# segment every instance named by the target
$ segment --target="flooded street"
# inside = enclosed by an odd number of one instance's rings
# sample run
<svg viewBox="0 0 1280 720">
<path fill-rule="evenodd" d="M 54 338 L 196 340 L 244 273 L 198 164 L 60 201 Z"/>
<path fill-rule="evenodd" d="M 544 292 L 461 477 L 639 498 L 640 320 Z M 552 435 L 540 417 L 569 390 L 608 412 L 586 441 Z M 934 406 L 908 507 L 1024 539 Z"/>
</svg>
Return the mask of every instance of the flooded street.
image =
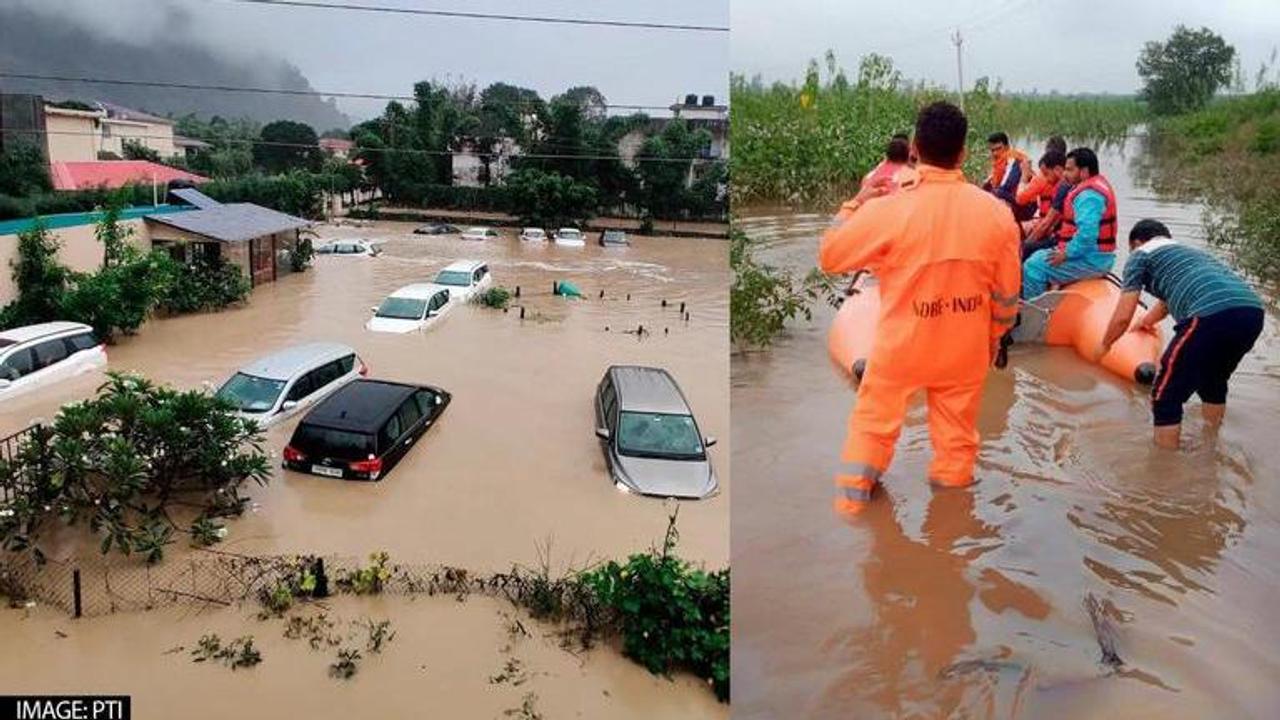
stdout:
<svg viewBox="0 0 1280 720">
<path fill-rule="evenodd" d="M 438 385 L 454 395 L 446 414 L 384 480 L 377 483 L 342 482 L 278 469 L 280 453 L 300 418 L 295 416 L 265 433 L 276 471 L 268 487 L 248 489 L 256 506 L 232 523 L 223 548 L 244 553 L 364 554 L 380 549 L 405 562 L 441 562 L 486 571 L 537 560 L 536 544 L 550 541 L 553 562 L 574 565 L 644 549 L 661 539 L 674 503 L 623 494 L 610 483 L 594 428 L 593 399 L 597 382 L 611 363 L 665 366 L 681 385 L 704 433 L 722 441 L 708 452 L 720 476 L 722 494 L 709 500 L 680 503 L 681 554 L 717 567 L 728 561 L 729 460 L 727 242 L 637 237 L 630 248 L 567 248 L 521 242 L 507 229 L 497 242 L 469 242 L 450 237 L 412 235 L 408 223 L 380 223 L 365 227 L 323 227 L 323 237 L 361 237 L 383 241 L 384 253 L 377 258 L 318 256 L 313 269 L 256 288 L 245 307 L 218 313 L 155 320 L 108 350 L 110 370 L 138 371 L 155 381 L 191 389 L 207 381 L 216 386 L 248 361 L 292 344 L 328 339 L 353 346 L 376 378 Z M 463 258 L 487 260 L 496 285 L 522 289 L 508 313 L 472 305 L 459 306 L 428 331 L 398 335 L 364 330 L 372 306 L 401 285 L 430 280 L 446 263 Z M 52 418 L 58 402 L 90 395 L 98 378 L 83 378 L 49 400 L 19 400 L 4 411 L 0 432 L 9 433 L 37 417 Z M 576 283 L 587 298 L 579 301 L 551 295 L 553 281 Z M 682 301 L 691 316 L 687 323 L 678 316 Z M 632 332 L 640 324 L 647 329 L 642 339 Z"/>
<path fill-rule="evenodd" d="M 1226 425 L 1217 440 L 1204 437 L 1196 401 L 1189 404 L 1182 453 L 1159 452 L 1152 447 L 1147 389 L 1123 383 L 1064 348 L 1016 347 L 1007 370 L 990 373 L 978 425 L 984 439 L 973 488 L 934 492 L 925 479 L 930 451 L 922 403 L 911 408 L 882 492 L 860 517 L 846 524 L 831 512 L 832 481 L 855 391 L 827 360 L 826 333 L 835 310 L 820 306 L 811 323 L 799 322 L 769 351 L 735 356 L 732 361 L 736 498 L 733 509 L 734 717 L 1271 718 L 1280 715 L 1280 662 L 1273 651 L 1280 633 L 1271 602 L 1280 589 L 1280 454 L 1275 426 L 1280 398 L 1280 319 L 1269 309 L 1264 335 L 1233 377 Z M 1143 143 L 1134 140 L 1099 157 L 1119 196 L 1121 237 L 1142 216 L 1162 219 L 1182 242 L 1202 243 L 1199 206 L 1165 203 L 1132 179 Z M 760 259 L 805 273 L 812 266 L 829 215 L 738 209 L 741 227 L 758 243 Z M 1116 650 L 1124 664 L 1114 671 L 1104 663 L 1085 599 L 1094 596 L 1116 630 Z M 1117 273 L 1128 251 L 1122 242 Z"/>
<path fill-rule="evenodd" d="M 721 441 L 709 450 L 722 493 L 708 500 L 679 503 L 680 555 L 711 570 L 725 566 L 729 556 L 728 245 L 724 241 L 635 237 L 631 248 L 568 248 L 520 243 L 508 229 L 493 243 L 410 235 L 411 224 L 382 222 L 362 227 L 321 227 L 322 237 L 362 237 L 382 241 L 385 253 L 375 258 L 317 257 L 314 269 L 256 288 L 246 306 L 226 312 L 155 320 L 108 350 L 110 367 L 188 389 L 218 383 L 254 358 L 306 340 L 332 340 L 353 346 L 376 378 L 434 384 L 454 394 L 448 410 L 384 480 L 376 483 L 346 482 L 281 470 L 280 453 L 301 417 L 295 416 L 265 433 L 275 472 L 268 486 L 245 488 L 254 505 L 243 517 L 229 520 L 222 550 L 248 554 L 305 553 L 359 558 L 384 549 L 396 563 L 450 564 L 486 573 L 540 562 L 540 548 L 548 548 L 553 573 L 642 551 L 660 543 L 677 503 L 621 493 L 609 480 L 594 428 L 593 398 L 597 383 L 610 363 L 665 366 L 679 382 L 703 431 Z M 602 648 L 580 657 L 561 650 L 544 625 L 524 619 L 534 637 L 524 640 L 532 680 L 526 688 L 492 687 L 487 679 L 501 670 L 505 605 L 487 599 L 421 598 L 349 600 L 351 617 L 388 616 L 399 634 L 391 649 L 348 685 L 325 677 L 325 664 L 333 659 L 280 639 L 280 625 L 252 620 L 250 606 L 200 613 L 176 608 L 74 620 L 51 608 L 0 613 L 0 636 L 22 638 L 0 667 L 7 686 L 46 691 L 134 688 L 135 707 L 176 707 L 186 698 L 200 698 L 194 717 L 246 717 L 285 706 L 313 716 L 335 702 L 357 704 L 372 716 L 500 717 L 533 690 L 546 717 L 724 717 L 729 712 L 699 678 L 656 678 L 614 649 Z M 402 285 L 431 279 L 446 263 L 465 258 L 486 260 L 497 284 L 522 291 L 508 313 L 472 305 L 456 308 L 433 328 L 400 336 L 364 330 L 371 306 Z M 265 648 L 263 666 L 235 674 L 162 654 L 173 645 L 192 645 L 209 630 L 228 638 L 252 633 Z M 38 418 L 52 418 L 59 403 L 89 397 L 102 376 L 81 378 L 47 397 L 17 400 L 0 411 L 0 432 L 7 434 Z M 87 531 L 50 547 L 55 558 L 98 552 Z M 576 301 L 551 295 L 552 282 L 575 283 L 587 297 Z M 187 544 L 178 540 L 167 551 L 165 564 L 182 563 Z M 157 679 L 144 693 L 135 681 L 143 676 Z M 250 694 L 271 701 L 247 707 Z M 682 301 L 691 317 L 678 316 Z"/>
</svg>

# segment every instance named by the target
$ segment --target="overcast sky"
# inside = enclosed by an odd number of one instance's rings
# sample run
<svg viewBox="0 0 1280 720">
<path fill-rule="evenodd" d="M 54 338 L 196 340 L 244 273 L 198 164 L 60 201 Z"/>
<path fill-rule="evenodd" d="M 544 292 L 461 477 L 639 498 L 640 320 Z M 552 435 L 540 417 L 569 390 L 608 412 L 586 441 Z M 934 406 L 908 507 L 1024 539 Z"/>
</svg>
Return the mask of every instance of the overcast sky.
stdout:
<svg viewBox="0 0 1280 720">
<path fill-rule="evenodd" d="M 985 75 L 1003 80 L 1005 89 L 1023 91 L 1100 92 L 1129 93 L 1141 86 L 1134 65 L 1144 41 L 1166 39 L 1176 24 L 1210 27 L 1238 50 L 1250 90 L 1253 74 L 1280 41 L 1280 0 L 892 0 L 831 2 L 824 0 L 731 0 L 732 70 L 750 77 L 758 73 L 767 81 L 800 79 L 810 58 L 820 58 L 829 47 L 853 77 L 860 57 L 872 51 L 890 55 L 907 78 L 955 85 L 957 57 L 949 36 L 958 24 L 962 30 L 965 84 Z"/>
<path fill-rule="evenodd" d="M 667 106 L 689 93 L 727 97 L 729 33 L 538 24 L 287 7 L 256 6 L 219 0 L 0 0 L 18 2 L 133 42 L 144 43 L 154 33 L 187 33 L 206 45 L 246 58 L 262 52 L 294 63 L 317 89 L 410 95 L 413 82 L 424 79 L 473 82 L 482 87 L 498 80 L 535 89 L 546 99 L 574 85 L 595 85 L 613 103 Z M 535 0 L 345 0 L 352 4 L 718 26 L 728 25 L 729 0 Z M 385 101 L 341 100 L 338 106 L 357 120 L 379 113 Z M 174 81 L 181 81 L 182 68 L 173 68 Z"/>
</svg>

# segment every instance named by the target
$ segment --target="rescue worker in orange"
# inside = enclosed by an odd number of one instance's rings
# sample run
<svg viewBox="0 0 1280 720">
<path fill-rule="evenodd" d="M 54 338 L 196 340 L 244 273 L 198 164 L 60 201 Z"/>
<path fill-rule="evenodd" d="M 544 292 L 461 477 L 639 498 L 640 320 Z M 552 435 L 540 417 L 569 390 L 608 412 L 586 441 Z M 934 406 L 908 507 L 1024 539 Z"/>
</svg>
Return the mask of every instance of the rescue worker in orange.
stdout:
<svg viewBox="0 0 1280 720">
<path fill-rule="evenodd" d="M 819 264 L 826 273 L 847 273 L 867 268 L 880 280 L 881 308 L 876 337 L 861 382 L 842 453 L 835 506 L 841 513 L 856 513 L 864 507 L 891 462 L 909 399 L 918 391 L 925 391 L 934 456 L 929 471 L 929 480 L 946 487 L 972 484 L 979 439 L 976 422 L 985 377 L 997 354 L 1000 339 L 1016 319 L 1019 282 L 1019 230 L 1007 205 L 966 181 L 961 170 L 968 124 L 964 114 L 951 103 L 937 102 L 919 111 L 913 145 L 920 161 L 918 182 L 884 197 L 887 186 L 868 186 L 844 206 L 820 243 Z"/>
<path fill-rule="evenodd" d="M 1022 296 L 1027 300 L 1047 292 L 1051 283 L 1060 285 L 1088 278 L 1105 276 L 1114 267 L 1117 223 L 1117 206 L 1115 192 L 1105 177 L 1100 174 L 1097 156 L 1091 149 L 1080 147 L 1067 154 L 1063 178 L 1073 186 L 1064 201 L 1056 249 L 1037 250 L 1024 263 Z"/>
</svg>

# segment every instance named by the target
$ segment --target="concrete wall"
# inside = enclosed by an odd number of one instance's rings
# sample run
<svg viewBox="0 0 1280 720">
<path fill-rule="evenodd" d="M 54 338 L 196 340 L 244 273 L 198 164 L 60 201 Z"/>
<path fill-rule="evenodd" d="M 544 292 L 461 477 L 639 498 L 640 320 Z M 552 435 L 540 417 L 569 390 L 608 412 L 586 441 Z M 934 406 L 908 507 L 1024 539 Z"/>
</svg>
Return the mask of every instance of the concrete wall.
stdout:
<svg viewBox="0 0 1280 720">
<path fill-rule="evenodd" d="M 94 118 L 87 116 L 56 114 L 48 111 L 45 117 L 47 136 L 47 154 L 50 162 L 74 162 L 97 161 L 97 131 Z"/>
<path fill-rule="evenodd" d="M 104 249 L 95 236 L 95 226 L 91 224 L 48 231 L 60 244 L 58 256 L 61 263 L 76 271 L 89 272 L 97 270 L 101 265 Z M 18 261 L 18 234 L 0 235 L 0 306 L 5 305 L 17 298 L 17 290 L 12 278 L 12 264 Z M 144 251 L 149 251 L 152 242 L 142 219 L 121 221 L 121 225 L 134 230 L 130 241 Z"/>
<path fill-rule="evenodd" d="M 148 123 L 136 121 L 112 120 L 104 120 L 102 124 L 102 149 L 114 153 L 122 158 L 125 157 L 123 147 L 125 140 L 131 140 L 158 152 L 163 159 L 182 154 L 173 141 L 173 126 L 165 123 Z"/>
</svg>

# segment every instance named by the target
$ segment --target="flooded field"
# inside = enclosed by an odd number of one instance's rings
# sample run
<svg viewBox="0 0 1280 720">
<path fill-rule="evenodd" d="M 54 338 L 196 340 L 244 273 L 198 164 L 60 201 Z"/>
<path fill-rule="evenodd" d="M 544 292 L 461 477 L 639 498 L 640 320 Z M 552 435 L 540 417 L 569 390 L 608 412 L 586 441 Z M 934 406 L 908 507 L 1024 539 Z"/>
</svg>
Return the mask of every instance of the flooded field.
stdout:
<svg viewBox="0 0 1280 720">
<path fill-rule="evenodd" d="M 1189 404 L 1182 453 L 1167 453 L 1152 448 L 1147 393 L 1083 362 L 1069 349 L 1015 347 L 1007 370 L 989 375 L 979 425 L 983 438 L 975 486 L 967 490 L 933 491 L 925 479 L 929 450 L 923 405 L 912 406 L 882 492 L 863 515 L 848 524 L 833 515 L 831 479 L 855 393 L 826 358 L 826 331 L 835 310 L 820 307 L 812 323 L 799 323 L 769 352 L 736 355 L 732 362 L 736 498 L 733 506 L 734 717 L 1273 718 L 1280 714 L 1279 624 L 1270 603 L 1280 589 L 1280 448 L 1275 441 L 1280 399 L 1280 320 L 1271 309 L 1262 338 L 1233 378 L 1227 421 L 1218 439 L 1204 437 L 1196 403 Z M 1100 155 L 1119 196 L 1122 237 L 1140 217 L 1159 217 L 1181 241 L 1202 243 L 1199 207 L 1164 202 L 1132 179 L 1143 145 L 1134 141 Z M 804 271 L 814 265 L 818 239 L 830 216 L 761 209 L 743 212 L 742 227 L 758 242 L 764 260 Z M 1092 595 L 1115 628 L 1121 667 L 1103 665 L 1097 635 L 1083 604 Z"/>
<path fill-rule="evenodd" d="M 154 380 L 188 388 L 221 381 L 254 358 L 295 343 L 327 339 L 352 345 L 378 378 L 435 384 L 454 394 L 449 410 L 390 474 L 379 483 L 346 482 L 279 470 L 280 454 L 299 418 L 268 430 L 266 443 L 277 469 L 267 487 L 249 487 L 252 510 L 228 523 L 229 534 L 220 548 L 246 554 L 307 553 L 353 556 L 385 549 L 396 562 L 450 564 L 486 572 L 539 563 L 542 545 L 556 570 L 624 556 L 660 543 L 676 503 L 623 494 L 610 483 L 594 428 L 593 391 L 608 364 L 666 366 L 681 385 L 704 432 L 721 440 L 709 453 L 720 479 L 721 494 L 705 501 L 679 503 L 680 555 L 714 569 L 728 562 L 729 458 L 727 242 L 640 236 L 630 248 L 568 248 L 520 243 L 509 230 L 493 243 L 410 235 L 410 224 L 382 222 L 362 227 L 321 227 L 322 237 L 363 237 L 383 242 L 384 254 L 375 258 L 318 257 L 313 269 L 257 288 L 245 307 L 220 313 L 155 320 L 108 350 L 110 369 L 141 372 Z M 260 694 L 277 701 L 262 707 L 320 708 L 333 701 L 360 703 L 376 715 L 405 716 L 410 708 L 437 710 L 442 717 L 497 716 L 523 694 L 490 688 L 485 678 L 501 670 L 499 605 L 491 601 L 421 600 L 366 601 L 361 614 L 388 613 L 402 633 L 379 669 L 345 687 L 325 678 L 320 656 L 298 666 L 277 652 L 247 678 L 161 655 L 162 651 L 223 626 L 226 634 L 279 635 L 279 628 L 257 629 L 245 609 L 194 616 L 167 611 L 72 621 L 54 611 L 0 613 L 0 632 L 23 648 L 21 664 L 11 652 L 0 674 L 27 690 L 90 689 L 84 677 L 100 678 L 94 688 L 139 688 L 137 677 L 159 678 L 143 696 L 157 708 L 197 691 L 208 716 L 244 716 L 241 697 Z M 534 683 L 548 717 L 725 715 L 727 708 L 697 679 L 682 678 L 673 685 L 606 648 L 579 659 L 538 638 L 529 641 Z M 364 331 L 371 307 L 400 285 L 429 280 L 442 266 L 462 257 L 486 260 L 498 285 L 522 290 L 509 312 L 464 305 L 426 332 L 395 335 Z M 0 433 L 55 415 L 59 403 L 90 396 L 100 378 L 86 377 L 47 397 L 14 401 L 0 411 Z M 587 298 L 575 301 L 551 295 L 553 281 L 576 283 Z M 91 543 L 63 543 L 52 549 L 54 557 L 96 551 Z M 166 562 L 179 562 L 185 547 L 175 542 Z"/>
</svg>

